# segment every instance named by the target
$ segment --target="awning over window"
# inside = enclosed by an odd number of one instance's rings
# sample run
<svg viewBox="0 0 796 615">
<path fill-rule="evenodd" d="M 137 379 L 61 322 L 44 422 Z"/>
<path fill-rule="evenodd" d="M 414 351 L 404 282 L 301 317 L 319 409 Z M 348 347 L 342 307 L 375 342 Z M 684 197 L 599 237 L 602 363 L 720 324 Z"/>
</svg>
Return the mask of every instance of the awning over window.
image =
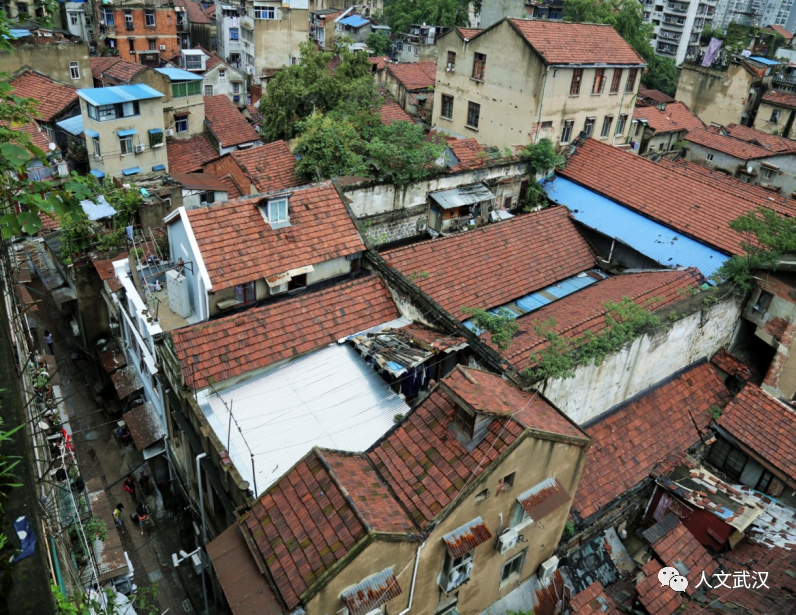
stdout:
<svg viewBox="0 0 796 615">
<path fill-rule="evenodd" d="M 158 128 L 154 129 L 150 129 L 149 132 L 148 130 L 149 134 L 158 134 L 163 132 L 163 130 Z"/>
<path fill-rule="evenodd" d="M 442 538 L 452 558 L 457 558 L 463 556 L 493 537 L 482 518 L 479 516 L 442 537 Z"/>
<path fill-rule="evenodd" d="M 368 577 L 358 584 L 342 592 L 341 599 L 348 610 L 349 615 L 365 615 L 371 611 L 383 605 L 402 594 L 402 590 L 391 567 Z"/>
<path fill-rule="evenodd" d="M 90 172 L 91 174 L 100 179 L 105 177 L 105 173 L 97 169 L 92 169 Z"/>
<path fill-rule="evenodd" d="M 122 171 L 123 175 L 127 176 L 136 174 L 140 172 L 141 171 L 140 167 L 133 167 L 131 168 L 125 169 Z"/>
<path fill-rule="evenodd" d="M 568 504 L 571 498 L 568 493 L 555 478 L 551 477 L 540 483 L 518 496 L 517 500 L 531 518 L 537 522 L 553 512 L 562 506 Z"/>
<path fill-rule="evenodd" d="M 154 165 L 152 168 L 153 171 L 161 171 L 166 169 L 165 165 L 163 164 L 157 164 L 159 165 Z"/>
<path fill-rule="evenodd" d="M 267 285 L 271 288 L 277 287 L 290 281 L 292 278 L 288 273 L 282 273 L 284 274 L 279 274 L 266 278 Z"/>
<path fill-rule="evenodd" d="M 121 130 L 117 131 L 117 135 L 120 137 L 130 136 L 136 134 L 137 134 L 137 130 L 133 129 L 128 129 L 130 130 Z"/>
<path fill-rule="evenodd" d="M 95 137 L 99 137 L 99 133 L 98 132 L 93 130 L 88 129 L 84 131 L 86 136 L 94 138 Z"/>
</svg>

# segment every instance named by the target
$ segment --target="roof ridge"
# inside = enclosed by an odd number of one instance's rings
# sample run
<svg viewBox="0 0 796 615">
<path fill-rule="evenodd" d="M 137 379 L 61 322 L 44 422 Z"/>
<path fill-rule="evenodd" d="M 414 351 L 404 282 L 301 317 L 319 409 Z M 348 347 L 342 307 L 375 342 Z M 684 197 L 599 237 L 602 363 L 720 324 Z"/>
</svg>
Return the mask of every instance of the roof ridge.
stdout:
<svg viewBox="0 0 796 615">
<path fill-rule="evenodd" d="M 336 472 L 325 458 L 321 448 L 317 446 L 313 446 L 310 452 L 313 453 L 322 465 L 332 481 L 340 491 L 344 500 L 364 529 L 366 534 L 364 538 L 373 530 L 372 526 L 367 522 L 346 487 L 341 482 Z M 353 457 L 362 454 L 360 453 L 350 455 Z"/>
</svg>

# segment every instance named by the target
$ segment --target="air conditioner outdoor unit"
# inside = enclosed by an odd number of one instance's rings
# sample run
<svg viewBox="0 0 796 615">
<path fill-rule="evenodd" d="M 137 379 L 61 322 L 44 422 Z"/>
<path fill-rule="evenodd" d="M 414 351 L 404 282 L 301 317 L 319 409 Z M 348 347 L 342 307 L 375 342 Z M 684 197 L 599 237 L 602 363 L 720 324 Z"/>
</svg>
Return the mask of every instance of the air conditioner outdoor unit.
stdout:
<svg viewBox="0 0 796 615">
<path fill-rule="evenodd" d="M 174 130 L 172 129 L 166 129 L 165 132 L 165 136 L 168 137 L 172 137 L 174 133 Z"/>
<path fill-rule="evenodd" d="M 470 579 L 473 568 L 473 564 L 472 561 L 469 561 L 451 570 L 448 574 L 445 590 L 446 594 Z"/>
<path fill-rule="evenodd" d="M 135 153 L 141 153 L 145 151 L 145 145 L 143 144 L 137 144 L 139 145 L 135 145 Z"/>
<path fill-rule="evenodd" d="M 553 575 L 558 566 L 559 561 L 556 556 L 553 556 L 541 564 L 538 573 L 539 578 L 542 580 L 546 580 L 552 578 Z"/>
<path fill-rule="evenodd" d="M 500 554 L 504 554 L 517 545 L 519 536 L 516 530 L 509 528 L 498 537 L 497 548 Z"/>
<path fill-rule="evenodd" d="M 166 45 L 160 45 L 159 48 L 160 51 L 165 51 L 166 49 Z"/>
</svg>

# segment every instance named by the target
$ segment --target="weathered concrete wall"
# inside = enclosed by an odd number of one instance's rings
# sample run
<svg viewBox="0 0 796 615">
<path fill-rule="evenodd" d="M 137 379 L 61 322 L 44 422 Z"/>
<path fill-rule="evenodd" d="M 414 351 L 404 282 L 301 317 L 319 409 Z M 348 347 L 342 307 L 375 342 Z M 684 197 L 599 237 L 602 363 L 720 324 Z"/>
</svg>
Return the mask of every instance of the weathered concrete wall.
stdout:
<svg viewBox="0 0 796 615">
<path fill-rule="evenodd" d="M 5 72 L 11 74 L 26 66 L 40 71 L 54 79 L 78 88 L 93 88 L 93 81 L 89 57 L 88 44 L 84 43 L 35 44 L 24 44 L 15 46 L 12 51 L 0 51 L 0 72 Z M 74 61 L 78 62 L 80 78 L 72 80 L 69 63 Z"/>
<path fill-rule="evenodd" d="M 792 154 L 773 156 L 760 159 L 745 161 L 731 155 L 689 141 L 686 148 L 686 159 L 706 167 L 724 171 L 742 181 L 754 185 L 779 187 L 785 195 L 796 191 L 796 157 Z M 775 165 L 779 170 L 768 169 L 761 164 L 763 163 Z M 751 167 L 755 175 L 750 176 L 742 171 Z M 708 154 L 713 158 L 708 161 Z"/>
<path fill-rule="evenodd" d="M 758 108 L 753 127 L 758 130 L 771 134 L 787 137 L 789 137 L 794 133 L 792 117 L 796 111 L 782 106 L 774 105 L 762 101 Z M 775 111 L 779 111 L 779 117 L 774 121 L 773 115 Z"/>
<path fill-rule="evenodd" d="M 488 28 L 505 17 L 516 18 L 520 19 L 528 17 L 528 6 L 524 0 L 483 0 L 479 22 L 479 27 L 484 28 Z"/>
<path fill-rule="evenodd" d="M 675 98 L 686 105 L 706 124 L 714 123 L 724 125 L 735 123 L 742 123 L 742 115 L 753 107 L 756 101 L 751 93 L 752 85 L 757 79 L 740 64 L 731 64 L 726 72 L 708 68 L 685 65 L 681 69 Z"/>
<path fill-rule="evenodd" d="M 584 365 L 577 368 L 574 377 L 566 379 L 546 380 L 540 390 L 549 400 L 577 423 L 583 424 L 599 416 L 616 405 L 700 359 L 709 356 L 732 340 L 741 312 L 740 300 L 730 297 L 701 311 L 697 311 L 673 323 L 670 327 L 638 338 L 618 352 L 608 357 L 598 365 Z M 667 313 L 659 314 L 665 322 Z"/>
</svg>

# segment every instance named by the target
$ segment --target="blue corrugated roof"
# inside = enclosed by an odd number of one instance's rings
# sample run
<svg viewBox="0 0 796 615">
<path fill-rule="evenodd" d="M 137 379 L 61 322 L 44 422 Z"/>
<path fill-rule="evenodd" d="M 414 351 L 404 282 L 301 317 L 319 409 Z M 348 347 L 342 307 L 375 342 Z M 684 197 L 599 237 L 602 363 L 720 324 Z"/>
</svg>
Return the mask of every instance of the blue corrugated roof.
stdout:
<svg viewBox="0 0 796 615">
<path fill-rule="evenodd" d="M 203 77 L 176 67 L 168 67 L 166 68 L 157 68 L 156 71 L 168 77 L 171 81 L 175 81 L 182 82 L 180 81 L 202 80 Z"/>
<path fill-rule="evenodd" d="M 370 21 L 358 15 L 352 15 L 341 19 L 340 19 L 338 23 L 349 26 L 358 28 L 368 23 Z"/>
<path fill-rule="evenodd" d="M 126 130 L 118 130 L 117 133 L 118 136 L 121 137 L 129 136 L 137 134 L 137 130 L 135 129 L 128 129 Z"/>
<path fill-rule="evenodd" d="M 754 61 L 762 64 L 771 66 L 775 65 L 779 65 L 781 63 L 778 61 L 769 59 L 764 57 L 756 56 L 751 56 L 750 59 Z"/>
<path fill-rule="evenodd" d="M 164 95 L 151 87 L 144 84 L 136 84 L 132 85 L 127 85 L 97 88 L 78 89 L 77 94 L 86 101 L 96 106 L 116 104 L 139 100 L 144 100 L 163 97 Z"/>
<path fill-rule="evenodd" d="M 82 115 L 77 115 L 77 116 L 57 122 L 57 126 L 72 135 L 77 136 L 81 135 L 84 131 L 83 120 Z"/>
<path fill-rule="evenodd" d="M 625 244 L 665 267 L 696 267 L 706 277 L 712 275 L 729 257 L 722 253 L 683 235 L 636 212 L 564 178 L 558 177 L 542 185 L 551 200 L 568 208 L 576 220 L 586 226 Z"/>
<path fill-rule="evenodd" d="M 89 129 L 87 129 L 83 132 L 89 137 L 99 137 L 99 133 L 96 131 Z"/>
<path fill-rule="evenodd" d="M 31 35 L 30 30 L 24 29 L 15 29 L 11 28 L 13 29 L 9 29 L 9 35 L 3 37 L 7 39 L 10 38 L 16 39 L 26 37 Z"/>
</svg>

